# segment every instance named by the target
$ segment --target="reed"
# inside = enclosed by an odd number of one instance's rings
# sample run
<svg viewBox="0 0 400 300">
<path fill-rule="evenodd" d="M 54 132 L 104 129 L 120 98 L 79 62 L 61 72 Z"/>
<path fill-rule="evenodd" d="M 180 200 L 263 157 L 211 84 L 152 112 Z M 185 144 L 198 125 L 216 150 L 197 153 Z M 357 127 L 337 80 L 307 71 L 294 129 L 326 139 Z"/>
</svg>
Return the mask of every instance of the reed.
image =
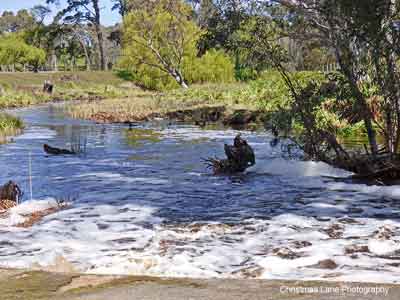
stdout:
<svg viewBox="0 0 400 300">
<path fill-rule="evenodd" d="M 5 113 L 0 113 L 0 143 L 6 143 L 9 138 L 10 137 L 18 134 L 23 130 L 24 126 L 22 120 L 9 114 Z"/>
</svg>

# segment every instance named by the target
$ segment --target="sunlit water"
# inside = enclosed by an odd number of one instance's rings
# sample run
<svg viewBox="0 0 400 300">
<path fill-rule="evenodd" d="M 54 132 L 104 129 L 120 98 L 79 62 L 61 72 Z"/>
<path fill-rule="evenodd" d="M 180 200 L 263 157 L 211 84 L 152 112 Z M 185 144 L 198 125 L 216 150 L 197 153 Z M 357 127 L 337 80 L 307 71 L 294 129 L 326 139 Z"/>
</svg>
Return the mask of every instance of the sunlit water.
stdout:
<svg viewBox="0 0 400 300">
<path fill-rule="evenodd" d="M 202 130 L 196 127 L 154 124 L 148 126 L 160 134 L 158 141 L 152 139 L 132 144 L 126 138 L 127 127 L 122 125 L 100 125 L 89 122 L 68 119 L 53 106 L 45 106 L 40 108 L 18 110 L 13 113 L 22 117 L 29 127 L 11 144 L 0 146 L 0 183 L 12 179 L 18 182 L 25 192 L 23 204 L 12 211 L 9 217 L 0 219 L 0 267 L 26 267 L 51 265 L 62 255 L 77 271 L 100 274 L 121 274 L 198 277 L 313 279 L 386 282 L 400 283 L 400 200 L 400 188 L 371 186 L 356 184 L 340 179 L 350 174 L 321 163 L 288 161 L 281 158 L 280 146 L 271 148 L 269 134 L 242 132 L 256 151 L 257 165 L 241 176 L 213 176 L 201 159 L 212 156 L 223 156 L 223 143 L 230 143 L 237 132 L 233 131 Z M 68 209 L 46 217 L 31 228 L 23 229 L 12 226 L 24 220 L 24 214 L 54 205 L 54 199 L 62 199 L 72 202 Z M 85 155 L 49 157 L 41 150 L 44 143 L 65 148 L 70 142 L 76 143 L 80 136 L 80 143 L 87 145 Z M 33 201 L 29 201 L 29 155 L 31 151 L 32 163 Z M 317 263 L 330 258 L 337 264 L 337 268 L 327 269 Z M 355 246 L 368 246 L 369 252 L 353 253 L 345 250 Z M 378 232 L 388 233 L 384 239 Z"/>
</svg>

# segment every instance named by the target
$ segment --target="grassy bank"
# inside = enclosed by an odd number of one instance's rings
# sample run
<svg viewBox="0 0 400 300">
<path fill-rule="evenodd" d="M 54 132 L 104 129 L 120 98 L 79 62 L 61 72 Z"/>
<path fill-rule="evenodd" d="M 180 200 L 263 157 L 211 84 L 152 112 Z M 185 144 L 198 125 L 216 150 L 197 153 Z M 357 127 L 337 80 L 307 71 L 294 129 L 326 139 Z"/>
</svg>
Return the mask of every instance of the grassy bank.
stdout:
<svg viewBox="0 0 400 300">
<path fill-rule="evenodd" d="M 56 101 L 79 100 L 85 100 L 89 101 L 113 98 L 126 98 L 137 92 L 131 86 L 111 72 L 62 72 L 56 73 L 52 72 L 46 73 L 0 73 L 0 112 L 5 109 L 22 107 Z M 0 142 L 6 141 L 7 136 L 12 136 L 19 133 L 23 126 L 21 121 L 8 115 L 0 114 Z M 43 92 L 43 85 L 45 81 L 51 81 L 54 85 L 54 91 L 51 95 Z"/>
<path fill-rule="evenodd" d="M 58 73 L 50 72 L 48 73 L 0 73 L 0 86 L 2 91 L 0 94 L 0 109 L 20 107 L 54 101 L 75 100 L 96 100 L 108 98 L 125 97 L 130 95 L 130 90 L 124 86 L 124 81 L 111 72 L 60 72 Z M 46 80 L 54 84 L 54 92 L 50 95 L 43 92 L 43 85 Z"/>
<path fill-rule="evenodd" d="M 69 111 L 71 115 L 77 118 L 91 119 L 96 121 L 113 122 L 138 121 L 147 119 L 153 116 L 163 116 L 170 112 L 181 110 L 190 111 L 201 107 L 216 106 L 223 106 L 227 109 L 228 114 L 238 110 L 246 109 L 252 111 L 267 111 L 275 109 L 278 104 L 282 104 L 287 96 L 287 91 L 278 73 L 270 72 L 265 77 L 253 82 L 245 83 L 213 84 L 193 85 L 188 89 L 179 89 L 162 92 L 145 92 L 137 90 L 135 94 L 127 98 L 119 99 L 108 99 L 97 102 L 86 102 L 70 107 Z"/>
<path fill-rule="evenodd" d="M 241 101 L 231 93 L 238 93 L 246 85 L 238 84 L 228 84 L 226 85 L 211 85 L 193 86 L 189 89 L 185 90 L 174 90 L 163 93 L 139 90 L 134 91 L 131 97 L 107 99 L 95 102 L 91 101 L 86 101 L 69 107 L 68 111 L 73 117 L 87 119 L 102 122 L 121 122 L 140 121 L 150 119 L 156 117 L 162 117 L 171 112 L 186 110 L 186 111 L 199 109 L 205 107 L 219 107 L 223 106 L 232 111 L 240 109 L 257 109 L 257 105 L 252 104 Z"/>
<path fill-rule="evenodd" d="M 73 117 L 107 123 L 114 122 L 133 122 L 153 119 L 158 117 L 173 119 L 185 122 L 203 124 L 216 120 L 227 125 L 249 125 L 252 129 L 254 124 L 262 125 L 267 119 L 270 113 L 284 109 L 290 106 L 290 95 L 284 82 L 277 72 L 270 71 L 263 74 L 256 80 L 244 83 L 237 82 L 233 83 L 192 85 L 189 89 L 179 89 L 160 92 L 144 90 L 110 72 L 82 72 L 38 73 L 0 73 L 0 110 L 5 108 L 18 107 L 54 101 L 79 100 L 82 102 L 67 106 L 67 112 Z M 361 135 L 360 126 L 349 125 L 335 114 L 326 110 L 321 106 L 321 122 L 329 122 L 330 126 L 339 132 L 338 136 Z M 324 81 L 324 74 L 317 72 L 301 72 L 293 74 L 299 82 L 305 84 L 310 81 L 319 82 Z M 42 92 L 42 87 L 45 80 L 50 80 L 55 86 L 54 93 L 50 95 Z"/>
</svg>

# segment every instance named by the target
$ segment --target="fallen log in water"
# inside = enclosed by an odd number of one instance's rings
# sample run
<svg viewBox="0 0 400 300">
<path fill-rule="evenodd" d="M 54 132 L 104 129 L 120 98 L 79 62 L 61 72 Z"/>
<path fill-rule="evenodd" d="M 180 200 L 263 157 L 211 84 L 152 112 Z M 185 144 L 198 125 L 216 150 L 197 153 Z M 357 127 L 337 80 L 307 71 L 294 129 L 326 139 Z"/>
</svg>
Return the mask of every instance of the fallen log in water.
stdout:
<svg viewBox="0 0 400 300">
<path fill-rule="evenodd" d="M 13 181 L 9 181 L 8 183 L 0 187 L 0 209 L 2 210 L 6 210 L 17 205 L 19 203 L 20 199 L 22 196 L 22 192 L 18 185 L 14 182 Z"/>
<path fill-rule="evenodd" d="M 354 173 L 351 177 L 352 179 L 363 180 L 372 180 L 379 181 L 383 183 L 386 183 L 400 179 L 400 156 L 398 155 L 387 153 L 383 153 L 372 155 L 367 153 L 362 155 L 358 154 L 351 155 L 345 159 L 338 159 L 326 162 L 332 165 Z"/>
<path fill-rule="evenodd" d="M 46 144 L 44 144 L 43 148 L 46 153 L 52 155 L 74 155 L 77 153 L 75 152 L 70 150 L 58 148 L 52 147 Z"/>
<path fill-rule="evenodd" d="M 255 165 L 255 157 L 253 149 L 248 144 L 246 140 L 242 139 L 240 134 L 235 137 L 233 145 L 229 145 L 225 144 L 224 148 L 227 159 L 209 158 L 205 160 L 209 168 L 213 169 L 214 174 L 231 174 L 243 172 L 248 168 Z"/>
</svg>

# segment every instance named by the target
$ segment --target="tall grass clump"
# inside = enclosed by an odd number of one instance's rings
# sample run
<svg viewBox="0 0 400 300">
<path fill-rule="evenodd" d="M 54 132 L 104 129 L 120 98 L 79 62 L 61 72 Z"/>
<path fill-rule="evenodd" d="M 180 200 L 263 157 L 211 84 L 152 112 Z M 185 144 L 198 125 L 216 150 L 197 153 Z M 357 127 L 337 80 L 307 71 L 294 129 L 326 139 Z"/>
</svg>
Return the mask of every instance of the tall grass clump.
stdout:
<svg viewBox="0 0 400 300">
<path fill-rule="evenodd" d="M 6 113 L 0 113 L 0 143 L 2 143 L 6 142 L 8 137 L 18 134 L 22 130 L 24 126 L 22 120 Z"/>
</svg>

